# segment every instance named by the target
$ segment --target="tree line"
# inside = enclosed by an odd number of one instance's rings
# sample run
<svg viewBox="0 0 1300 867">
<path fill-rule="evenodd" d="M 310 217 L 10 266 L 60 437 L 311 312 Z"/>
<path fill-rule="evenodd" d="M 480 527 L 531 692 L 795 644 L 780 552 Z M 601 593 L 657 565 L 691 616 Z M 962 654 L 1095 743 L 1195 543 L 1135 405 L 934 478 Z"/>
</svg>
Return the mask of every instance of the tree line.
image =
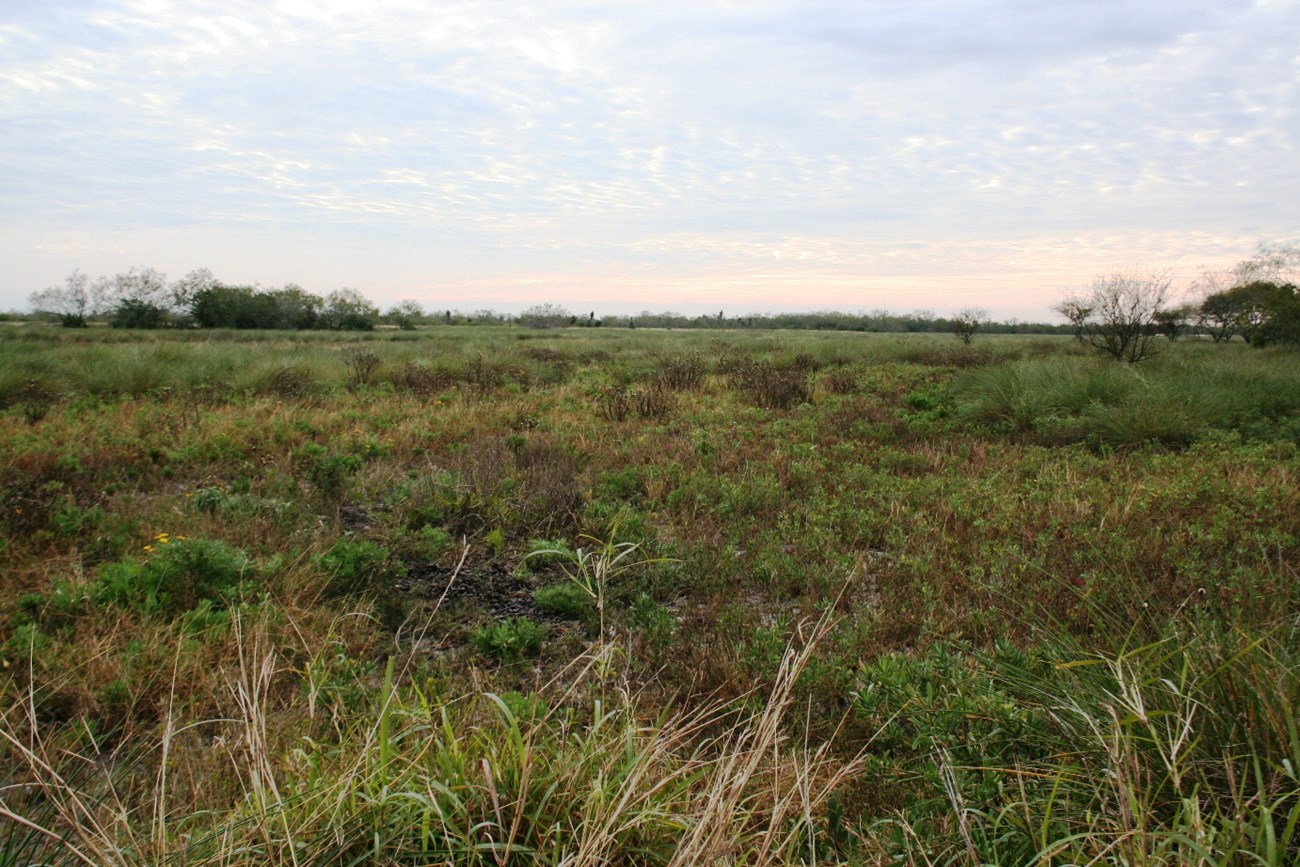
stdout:
<svg viewBox="0 0 1300 867">
<path fill-rule="evenodd" d="M 383 312 L 356 290 L 346 288 L 320 296 L 291 283 L 281 288 L 229 285 L 218 281 L 207 268 L 194 271 L 173 283 L 153 268 L 135 268 L 115 276 L 92 279 L 76 270 L 60 285 L 32 293 L 29 299 L 34 312 L 70 328 L 85 327 L 94 319 L 122 328 L 195 327 L 199 328 L 371 330 L 381 325 L 409 328 L 433 324 L 512 324 L 533 328 L 602 327 L 676 329 L 770 329 L 847 331 L 889 333 L 955 333 L 968 343 L 977 328 L 990 333 L 1062 333 L 1068 326 L 1017 321 L 991 322 L 984 311 L 968 309 L 947 317 L 923 309 L 901 314 L 882 309 L 861 313 L 822 311 L 790 313 L 713 314 L 687 315 L 671 311 L 599 316 L 593 311 L 578 314 L 552 303 L 535 305 L 514 316 L 486 309 L 464 312 L 457 310 L 426 311 L 417 301 L 405 300 Z"/>
<path fill-rule="evenodd" d="M 204 328 L 369 330 L 381 320 L 378 308 L 355 289 L 344 288 L 320 297 L 292 283 L 277 289 L 222 284 L 206 269 L 195 270 L 170 284 L 164 275 L 153 268 L 134 268 L 122 274 L 94 279 L 77 270 L 60 285 L 33 293 L 29 300 L 35 312 L 52 317 L 65 327 L 85 327 L 94 317 L 106 320 L 111 326 L 127 328 L 198 327 Z"/>
<path fill-rule="evenodd" d="M 406 329 L 431 324 L 513 324 L 533 328 L 604 327 L 678 329 L 774 329 L 904 333 L 952 333 L 969 345 L 976 333 L 1033 334 L 1069 333 L 1119 361 L 1136 362 L 1152 353 L 1160 338 L 1172 340 L 1191 334 L 1222 342 L 1239 335 L 1252 346 L 1300 342 L 1300 295 L 1295 287 L 1300 270 L 1300 244 L 1261 246 L 1256 255 L 1225 271 L 1204 271 L 1181 301 L 1175 299 L 1169 274 L 1124 272 L 1100 276 L 1084 291 L 1067 295 L 1053 307 L 1066 323 L 994 322 L 983 309 L 968 308 L 946 317 L 925 309 L 902 314 L 880 309 L 862 313 L 823 311 L 728 316 L 725 312 L 690 316 L 668 311 L 598 317 L 594 311 L 576 314 L 556 304 L 538 304 L 514 316 L 491 311 L 426 311 L 416 301 L 403 301 L 383 312 L 357 290 L 345 288 L 321 296 L 290 283 L 280 288 L 223 284 L 208 269 L 195 270 L 173 283 L 153 268 L 135 268 L 118 275 L 93 279 L 76 270 L 63 283 L 31 294 L 32 310 L 69 327 L 84 327 L 94 318 L 125 328 L 197 327 L 202 328 L 371 330 L 381 325 Z"/>
</svg>

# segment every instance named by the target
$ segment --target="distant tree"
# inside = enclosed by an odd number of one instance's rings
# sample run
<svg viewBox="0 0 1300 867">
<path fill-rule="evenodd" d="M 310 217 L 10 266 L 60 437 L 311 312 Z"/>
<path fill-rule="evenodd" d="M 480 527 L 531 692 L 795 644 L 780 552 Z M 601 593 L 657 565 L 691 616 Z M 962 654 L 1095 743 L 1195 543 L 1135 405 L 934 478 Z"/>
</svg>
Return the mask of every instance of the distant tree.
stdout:
<svg viewBox="0 0 1300 867">
<path fill-rule="evenodd" d="M 480 309 L 470 312 L 465 318 L 465 322 L 473 324 L 506 324 L 509 320 L 509 316 L 490 309 Z"/>
<path fill-rule="evenodd" d="M 379 318 L 379 310 L 355 289 L 344 288 L 327 295 L 323 308 L 317 321 L 317 327 L 333 330 L 373 330 Z"/>
<path fill-rule="evenodd" d="M 1204 269 L 1190 287 L 1191 294 L 1199 298 L 1194 319 L 1195 327 L 1212 338 L 1215 343 L 1229 341 L 1236 334 L 1237 302 L 1228 296 L 1228 290 L 1235 285 L 1235 276 L 1232 271 Z"/>
<path fill-rule="evenodd" d="M 188 311 L 192 308 L 193 300 L 199 293 L 218 285 L 218 281 L 209 269 L 201 268 L 190 272 L 182 278 L 172 283 L 170 288 L 172 308 L 177 311 Z"/>
<path fill-rule="evenodd" d="M 213 284 L 194 291 L 190 297 L 188 308 L 189 315 L 196 326 L 203 328 L 251 328 L 258 327 L 255 305 L 256 291 L 253 287 L 231 286 Z"/>
<path fill-rule="evenodd" d="M 553 328 L 562 327 L 570 323 L 574 316 L 563 307 L 549 303 L 531 306 L 522 312 L 517 319 L 518 323 L 526 327 L 537 328 Z"/>
<path fill-rule="evenodd" d="M 309 292 L 296 284 L 289 283 L 277 290 L 269 290 L 264 294 L 274 302 L 275 316 L 275 323 L 269 327 L 297 330 L 309 330 L 317 327 L 325 302 L 320 296 Z"/>
<path fill-rule="evenodd" d="M 169 323 L 168 311 L 158 304 L 134 298 L 126 298 L 117 302 L 112 311 L 110 318 L 110 325 L 115 328 L 154 329 L 161 328 Z"/>
<path fill-rule="evenodd" d="M 1171 280 L 1167 273 L 1140 274 L 1132 272 L 1118 272 L 1096 278 L 1085 297 L 1086 305 L 1092 308 L 1084 326 L 1088 340 L 1095 348 L 1118 361 L 1135 363 L 1149 356 L 1154 348 L 1153 342 L 1157 332 L 1157 316 L 1164 308 L 1169 295 Z"/>
<path fill-rule="evenodd" d="M 910 333 L 928 332 L 932 330 L 935 320 L 935 313 L 928 309 L 918 309 L 900 319 L 904 330 Z"/>
<path fill-rule="evenodd" d="M 966 345 L 970 344 L 979 328 L 988 321 L 989 315 L 987 310 L 980 308 L 972 308 L 968 307 L 961 310 L 951 318 L 950 325 L 952 332 Z"/>
<path fill-rule="evenodd" d="M 32 293 L 29 300 L 34 310 L 38 313 L 57 316 L 62 327 L 85 327 L 90 314 L 92 301 L 88 276 L 77 269 L 65 279 L 64 285 L 52 287 Z"/>
<path fill-rule="evenodd" d="M 154 269 L 141 267 L 130 270 L 107 280 L 105 291 L 111 324 L 115 327 L 140 328 L 157 328 L 169 324 L 175 299 L 170 291 L 164 274 Z"/>
<path fill-rule="evenodd" d="M 384 314 L 384 318 L 387 322 L 405 330 L 413 329 L 425 321 L 425 316 L 422 306 L 416 301 L 407 299 L 401 301 L 392 307 Z"/>
<path fill-rule="evenodd" d="M 1241 312 L 1241 300 L 1239 296 L 1232 295 L 1228 289 L 1208 296 L 1202 301 L 1197 313 L 1197 326 L 1205 331 L 1216 343 L 1230 340 L 1237 333 L 1238 319 Z"/>
<path fill-rule="evenodd" d="M 1087 323 L 1092 314 L 1094 309 L 1090 300 L 1076 295 L 1063 299 L 1051 308 L 1065 318 L 1073 328 L 1076 340 L 1083 344 L 1087 338 Z"/>
<path fill-rule="evenodd" d="M 1253 257 L 1238 264 L 1234 271 L 1235 285 L 1240 286 L 1257 282 L 1283 285 L 1300 283 L 1300 243 L 1278 244 L 1267 244 L 1261 243 Z"/>
<path fill-rule="evenodd" d="M 1262 281 L 1254 281 L 1205 298 L 1201 311 L 1209 309 L 1218 317 L 1231 320 L 1231 327 L 1251 345 L 1259 347 L 1278 342 L 1291 343 L 1300 342 L 1300 303 L 1294 285 Z"/>
<path fill-rule="evenodd" d="M 1159 331 L 1172 341 L 1181 336 L 1189 325 L 1197 316 L 1199 308 L 1195 305 L 1186 303 L 1164 309 L 1156 313 L 1154 318 Z"/>
<path fill-rule="evenodd" d="M 1195 285 L 1204 296 L 1198 311 L 1198 324 L 1207 329 L 1216 342 L 1229 339 L 1238 332 L 1252 346 L 1263 346 L 1273 343 L 1300 343 L 1300 303 L 1295 284 L 1300 278 L 1300 243 L 1275 245 L 1261 244 L 1253 257 L 1240 263 L 1230 272 L 1205 272 Z"/>
</svg>

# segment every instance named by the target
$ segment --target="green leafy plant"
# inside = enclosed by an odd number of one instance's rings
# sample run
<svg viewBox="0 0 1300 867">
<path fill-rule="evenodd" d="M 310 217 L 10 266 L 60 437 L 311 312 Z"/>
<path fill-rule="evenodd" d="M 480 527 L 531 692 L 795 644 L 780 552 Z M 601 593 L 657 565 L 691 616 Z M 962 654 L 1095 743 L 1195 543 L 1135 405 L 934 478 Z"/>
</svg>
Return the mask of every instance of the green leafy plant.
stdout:
<svg viewBox="0 0 1300 867">
<path fill-rule="evenodd" d="M 586 536 L 580 538 L 593 544 L 589 547 L 579 547 L 570 552 L 567 548 L 535 551 L 536 556 L 559 556 L 559 563 L 566 575 L 591 601 L 596 611 L 600 635 L 604 638 L 606 629 L 606 604 L 609 585 L 637 567 L 661 561 L 662 559 L 647 558 L 635 559 L 642 546 L 639 542 L 616 542 L 622 519 L 613 520 L 608 541 Z"/>
<path fill-rule="evenodd" d="M 367 540 L 341 538 L 317 560 L 318 567 L 327 575 L 326 593 L 334 597 L 359 594 L 379 589 L 401 568 L 391 562 L 389 549 Z"/>
<path fill-rule="evenodd" d="M 542 642 L 542 629 L 536 622 L 526 617 L 505 619 L 479 628 L 473 632 L 473 641 L 478 650 L 484 655 L 507 664 L 519 662 L 527 658 L 536 656 L 540 650 Z"/>
<path fill-rule="evenodd" d="M 143 561 L 123 560 L 105 566 L 96 581 L 87 588 L 88 598 L 101 605 L 111 605 L 172 617 L 192 609 L 205 601 L 214 607 L 224 607 L 237 596 L 254 571 L 253 563 L 246 554 L 218 540 L 193 539 L 161 533 L 145 548 L 148 558 Z"/>
</svg>

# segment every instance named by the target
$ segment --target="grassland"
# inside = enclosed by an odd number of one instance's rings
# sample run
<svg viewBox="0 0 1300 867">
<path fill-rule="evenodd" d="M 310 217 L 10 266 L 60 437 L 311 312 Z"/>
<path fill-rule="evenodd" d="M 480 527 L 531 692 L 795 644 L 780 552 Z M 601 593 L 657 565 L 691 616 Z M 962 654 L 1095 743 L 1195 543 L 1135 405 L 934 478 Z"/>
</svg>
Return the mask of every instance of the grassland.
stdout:
<svg viewBox="0 0 1300 867">
<path fill-rule="evenodd" d="M 0 709 L 0 864 L 798 864 L 1293 864 L 1300 856 L 1300 621 L 1300 358 L 1292 351 L 1178 342 L 1139 367 L 1105 363 L 1067 338 L 980 337 L 970 348 L 936 336 L 455 327 L 365 335 L 63 331 L 22 326 L 0 331 Z"/>
</svg>

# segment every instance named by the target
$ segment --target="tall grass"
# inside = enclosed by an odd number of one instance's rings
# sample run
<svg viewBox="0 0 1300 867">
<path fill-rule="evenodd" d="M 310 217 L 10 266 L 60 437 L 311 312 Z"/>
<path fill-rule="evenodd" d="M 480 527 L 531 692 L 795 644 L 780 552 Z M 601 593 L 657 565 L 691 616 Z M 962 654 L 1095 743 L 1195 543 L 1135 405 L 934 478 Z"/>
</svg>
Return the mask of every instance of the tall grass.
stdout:
<svg viewBox="0 0 1300 867">
<path fill-rule="evenodd" d="M 908 808 L 868 829 L 868 837 L 892 857 L 915 863 L 1197 865 L 1294 864 L 1300 856 L 1300 739 L 1294 708 L 1300 705 L 1300 660 L 1295 623 L 1286 623 L 1254 637 L 1208 629 L 1202 633 L 1175 631 L 1153 644 L 1089 653 L 1059 636 L 1027 655 L 1005 648 L 993 654 L 959 653 L 931 692 L 918 685 L 907 702 L 891 704 L 886 711 L 914 719 L 909 728 L 922 751 L 901 779 L 913 792 Z M 922 659 L 913 659 L 907 677 L 919 679 L 935 674 Z M 867 684 L 880 682 L 881 672 L 867 668 Z"/>
<path fill-rule="evenodd" d="M 1141 366 L 1113 364 L 1097 358 L 1053 357 L 1015 361 L 978 370 L 959 380 L 955 387 L 964 418 L 1048 443 L 1093 441 L 1117 447 L 1150 443 L 1181 447 L 1211 435 L 1234 432 L 1249 438 L 1300 439 L 1300 381 L 1295 377 L 1295 355 L 1278 350 L 1262 352 L 1234 346 L 1207 353 L 1204 347 L 1178 347 Z"/>
<path fill-rule="evenodd" d="M 9 715 L 0 733 L 53 810 L 25 815 L 3 806 L 6 817 L 20 823 L 22 842 L 41 859 L 97 864 L 154 864 L 170 860 L 188 864 L 569 864 L 828 863 L 826 804 L 861 768 L 860 760 L 841 756 L 828 744 L 794 743 L 786 735 L 797 682 L 832 623 L 823 617 L 798 644 L 788 647 L 774 685 L 755 711 L 728 703 L 706 703 L 689 710 L 649 710 L 635 694 L 620 690 L 609 704 L 599 696 L 582 703 L 594 673 L 610 671 L 615 646 L 600 644 L 548 689 L 534 695 L 508 694 L 446 699 L 427 686 L 399 681 L 391 660 L 369 714 L 326 743 L 305 738 L 286 756 L 270 751 L 271 685 L 286 663 L 255 624 L 241 637 L 238 663 L 228 679 L 241 737 L 225 745 L 242 795 L 228 814 L 189 818 L 181 834 L 170 820 L 178 806 L 166 801 L 168 727 L 159 746 L 158 779 L 150 802 L 127 803 L 111 764 L 92 782 L 69 779 L 57 767 L 91 760 L 55 751 L 33 717 L 25 743 Z"/>
</svg>

